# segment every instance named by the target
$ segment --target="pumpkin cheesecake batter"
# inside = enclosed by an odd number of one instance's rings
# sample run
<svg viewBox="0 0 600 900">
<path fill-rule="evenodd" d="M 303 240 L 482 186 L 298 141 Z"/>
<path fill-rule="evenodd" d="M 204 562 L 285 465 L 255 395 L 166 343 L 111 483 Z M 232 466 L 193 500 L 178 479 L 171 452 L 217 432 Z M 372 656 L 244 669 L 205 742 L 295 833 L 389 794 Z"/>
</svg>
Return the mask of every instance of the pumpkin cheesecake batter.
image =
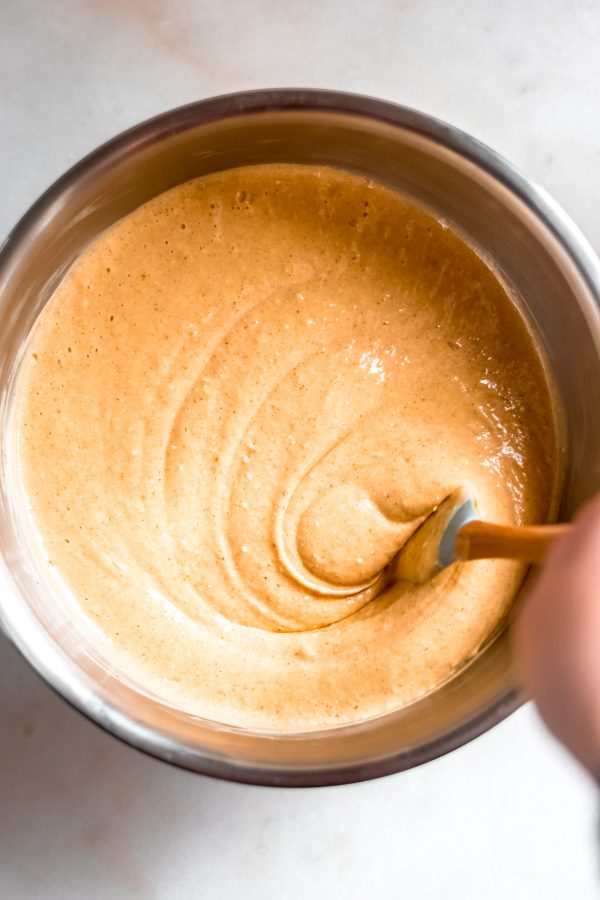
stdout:
<svg viewBox="0 0 600 900">
<path fill-rule="evenodd" d="M 526 325 L 494 273 L 453 231 L 387 188 L 346 172 L 307 166 L 267 165 L 225 171 L 179 186 L 141 207 L 104 233 L 74 264 L 36 323 L 18 381 L 18 457 L 27 503 L 49 564 L 89 622 L 104 653 L 127 676 L 178 707 L 231 724 L 295 730 L 353 722 L 401 707 L 444 681 L 481 646 L 506 613 L 524 574 L 522 566 L 509 562 L 485 561 L 454 566 L 423 586 L 387 585 L 380 573 L 424 518 L 453 490 L 466 485 L 477 498 L 482 517 L 499 522 L 543 522 L 554 514 L 558 464 L 556 429 L 547 375 Z"/>
</svg>

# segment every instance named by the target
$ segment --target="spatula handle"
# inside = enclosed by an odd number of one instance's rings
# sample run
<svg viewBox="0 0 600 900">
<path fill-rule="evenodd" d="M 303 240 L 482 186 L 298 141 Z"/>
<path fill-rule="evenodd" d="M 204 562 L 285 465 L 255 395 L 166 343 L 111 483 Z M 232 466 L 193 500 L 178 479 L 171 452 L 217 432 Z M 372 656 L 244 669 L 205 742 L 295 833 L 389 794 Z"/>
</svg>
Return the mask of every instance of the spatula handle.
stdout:
<svg viewBox="0 0 600 900">
<path fill-rule="evenodd" d="M 566 524 L 535 526 L 513 526 L 493 524 L 477 520 L 473 520 L 464 525 L 458 533 L 456 539 L 456 558 L 460 560 L 470 560 L 486 558 L 506 558 L 517 559 L 531 563 L 541 563 L 554 541 L 568 532 L 570 526 Z"/>
</svg>

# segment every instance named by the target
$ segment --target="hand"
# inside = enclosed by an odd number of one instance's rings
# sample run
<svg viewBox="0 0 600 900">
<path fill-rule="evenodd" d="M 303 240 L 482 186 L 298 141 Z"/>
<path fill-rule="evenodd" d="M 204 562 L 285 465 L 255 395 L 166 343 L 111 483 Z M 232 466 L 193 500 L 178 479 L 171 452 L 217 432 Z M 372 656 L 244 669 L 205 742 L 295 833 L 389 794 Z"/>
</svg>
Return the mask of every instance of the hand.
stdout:
<svg viewBox="0 0 600 900">
<path fill-rule="evenodd" d="M 547 726 L 589 771 L 596 779 L 600 779 L 600 495 L 582 509 L 575 522 L 572 530 L 553 547 L 536 582 L 517 619 L 514 634 L 517 658 L 526 686 Z"/>
</svg>

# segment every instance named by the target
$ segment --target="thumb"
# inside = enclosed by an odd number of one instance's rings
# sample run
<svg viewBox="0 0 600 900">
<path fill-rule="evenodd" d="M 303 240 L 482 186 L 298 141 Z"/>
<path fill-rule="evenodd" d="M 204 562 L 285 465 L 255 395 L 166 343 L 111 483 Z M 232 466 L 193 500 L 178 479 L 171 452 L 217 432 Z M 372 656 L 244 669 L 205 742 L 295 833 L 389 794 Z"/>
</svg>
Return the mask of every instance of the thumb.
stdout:
<svg viewBox="0 0 600 900">
<path fill-rule="evenodd" d="M 514 635 L 518 663 L 527 687 L 548 727 L 595 776 L 600 772 L 600 496 L 587 505 L 578 516 L 570 532 L 555 545 L 542 570 L 516 621 Z"/>
</svg>

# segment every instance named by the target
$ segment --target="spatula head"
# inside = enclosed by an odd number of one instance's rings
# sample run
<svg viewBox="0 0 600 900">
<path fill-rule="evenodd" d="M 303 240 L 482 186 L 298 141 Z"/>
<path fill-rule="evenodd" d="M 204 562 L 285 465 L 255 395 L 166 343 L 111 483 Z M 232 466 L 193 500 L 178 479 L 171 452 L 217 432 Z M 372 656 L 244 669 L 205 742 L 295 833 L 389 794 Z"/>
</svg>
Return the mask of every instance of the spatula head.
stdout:
<svg viewBox="0 0 600 900">
<path fill-rule="evenodd" d="M 476 509 L 474 499 L 466 490 L 460 489 L 447 497 L 421 525 L 398 554 L 391 564 L 391 572 L 392 580 L 405 580 L 415 583 L 423 583 L 456 561 L 456 537 L 461 528 L 468 522 L 476 518 Z"/>
</svg>

